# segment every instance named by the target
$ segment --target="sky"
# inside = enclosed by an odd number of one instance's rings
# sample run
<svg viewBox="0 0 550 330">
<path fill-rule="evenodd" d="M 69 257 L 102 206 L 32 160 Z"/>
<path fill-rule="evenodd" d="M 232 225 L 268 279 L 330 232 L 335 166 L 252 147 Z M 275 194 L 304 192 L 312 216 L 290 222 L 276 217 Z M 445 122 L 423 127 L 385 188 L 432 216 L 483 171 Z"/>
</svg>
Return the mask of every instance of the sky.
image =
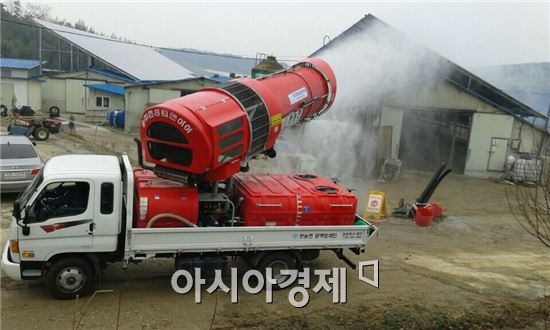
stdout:
<svg viewBox="0 0 550 330">
<path fill-rule="evenodd" d="M 470 68 L 478 66 L 550 61 L 550 1 L 526 2 L 483 2 L 475 1 L 449 2 L 445 1 L 403 2 L 250 2 L 128 2 L 72 1 L 56 2 L 48 1 L 52 15 L 74 22 L 81 18 L 98 32 L 113 33 L 139 43 L 163 47 L 190 48 L 255 57 L 258 52 L 274 55 L 281 59 L 300 59 L 309 55 L 322 46 L 324 36 L 334 38 L 369 13 L 375 16 L 416 41 L 430 48 L 460 65 Z"/>
</svg>

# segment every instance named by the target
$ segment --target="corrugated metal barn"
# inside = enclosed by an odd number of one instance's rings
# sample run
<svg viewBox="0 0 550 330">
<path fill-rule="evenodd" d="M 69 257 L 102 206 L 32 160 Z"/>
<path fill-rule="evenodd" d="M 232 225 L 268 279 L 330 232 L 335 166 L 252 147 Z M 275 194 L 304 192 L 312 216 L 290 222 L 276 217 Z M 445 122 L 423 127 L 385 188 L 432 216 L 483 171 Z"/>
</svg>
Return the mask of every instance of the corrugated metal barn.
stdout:
<svg viewBox="0 0 550 330">
<path fill-rule="evenodd" d="M 141 114 L 149 102 L 142 102 L 138 99 L 132 100 L 139 93 L 125 93 L 124 88 L 130 86 L 139 86 L 142 90 L 146 84 L 175 81 L 189 81 L 189 89 L 197 90 L 203 85 L 205 80 L 201 75 L 197 75 L 190 70 L 161 54 L 151 47 L 101 37 L 95 34 L 41 20 L 34 19 L 35 23 L 41 27 L 40 35 L 46 32 L 58 39 L 60 45 L 58 52 L 59 58 L 58 67 L 50 66 L 43 76 L 45 82 L 42 86 L 42 108 L 46 110 L 53 106 L 57 106 L 63 112 L 79 114 L 85 114 L 85 120 L 100 121 L 105 120 L 107 112 L 113 109 L 122 109 L 129 112 L 126 117 L 133 118 Z"/>
<path fill-rule="evenodd" d="M 312 55 L 322 57 L 331 56 L 330 52 L 344 49 L 345 43 L 381 43 L 385 46 L 375 50 L 383 57 L 388 48 L 402 49 L 402 53 L 395 57 L 400 60 L 412 53 L 422 60 L 404 59 L 403 71 L 410 70 L 411 65 L 417 67 L 417 77 L 406 77 L 402 87 L 385 94 L 375 94 L 379 99 L 369 101 L 358 121 L 363 121 L 365 130 L 377 133 L 377 151 L 378 163 L 388 159 L 399 160 L 404 168 L 420 170 L 433 170 L 443 161 L 450 165 L 456 172 L 468 175 L 489 177 L 502 175 L 508 154 L 538 155 L 541 149 L 545 132 L 533 125 L 534 119 L 545 116 L 444 57 L 415 43 L 372 15 L 368 15 Z M 356 62 L 364 58 L 372 58 L 372 54 L 358 52 L 351 55 Z M 370 84 L 374 88 L 382 88 L 385 78 L 382 72 L 379 77 L 381 84 Z M 427 74 L 434 66 L 438 67 L 437 74 Z M 392 63 L 384 63 L 390 72 Z"/>
</svg>

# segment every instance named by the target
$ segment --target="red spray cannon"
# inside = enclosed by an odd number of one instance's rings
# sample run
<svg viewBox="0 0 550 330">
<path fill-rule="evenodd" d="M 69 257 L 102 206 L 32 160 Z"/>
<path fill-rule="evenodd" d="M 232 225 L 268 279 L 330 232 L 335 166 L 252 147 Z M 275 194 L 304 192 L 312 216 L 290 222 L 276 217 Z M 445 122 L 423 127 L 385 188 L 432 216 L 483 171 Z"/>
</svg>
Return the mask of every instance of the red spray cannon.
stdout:
<svg viewBox="0 0 550 330">
<path fill-rule="evenodd" d="M 226 180 L 241 170 L 241 165 L 253 157 L 263 153 L 271 157 L 275 157 L 274 143 L 282 130 L 299 122 L 317 117 L 327 111 L 333 103 L 336 92 L 336 81 L 334 73 L 327 63 L 317 58 L 309 58 L 286 70 L 257 79 L 242 78 L 234 80 L 215 88 L 207 88 L 195 93 L 150 107 L 142 115 L 140 132 L 142 145 L 138 149 L 141 160 L 154 165 L 145 165 L 146 168 L 153 169 L 157 175 L 182 182 Z"/>
</svg>

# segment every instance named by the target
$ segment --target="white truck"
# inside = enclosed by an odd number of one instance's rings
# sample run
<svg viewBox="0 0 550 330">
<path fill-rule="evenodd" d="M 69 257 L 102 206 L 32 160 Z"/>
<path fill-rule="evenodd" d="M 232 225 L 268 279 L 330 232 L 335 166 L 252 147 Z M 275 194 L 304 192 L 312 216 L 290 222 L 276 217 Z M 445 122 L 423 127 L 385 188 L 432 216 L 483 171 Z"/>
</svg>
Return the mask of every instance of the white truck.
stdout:
<svg viewBox="0 0 550 330">
<path fill-rule="evenodd" d="M 301 267 L 302 261 L 316 258 L 321 250 L 331 250 L 354 269 L 353 263 L 343 255 L 344 249 L 349 249 L 357 254 L 364 252 L 369 239 L 378 229 L 357 215 L 356 225 L 322 226 L 201 227 L 159 228 L 133 228 L 134 206 L 134 182 L 133 169 L 127 156 L 85 155 L 65 155 L 52 158 L 15 202 L 8 241 L 2 255 L 2 268 L 9 277 L 16 280 L 44 278 L 51 293 L 58 298 L 67 299 L 88 294 L 96 288 L 100 270 L 108 263 L 122 261 L 122 267 L 126 268 L 128 263 L 156 257 L 176 257 L 176 268 L 184 260 L 204 257 L 225 258 L 230 255 L 244 257 L 254 267 L 261 269 L 272 266 L 274 277 L 280 276 L 280 269 Z M 49 199 L 58 199 L 71 198 L 71 203 L 54 210 L 49 209 Z"/>
</svg>

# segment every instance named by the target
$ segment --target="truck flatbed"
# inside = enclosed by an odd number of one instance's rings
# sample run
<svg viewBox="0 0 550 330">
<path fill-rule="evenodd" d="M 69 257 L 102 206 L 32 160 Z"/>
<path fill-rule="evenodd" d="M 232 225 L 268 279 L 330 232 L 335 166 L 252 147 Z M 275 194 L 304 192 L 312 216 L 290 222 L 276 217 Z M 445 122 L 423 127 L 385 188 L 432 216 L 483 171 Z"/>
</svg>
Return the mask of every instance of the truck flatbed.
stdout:
<svg viewBox="0 0 550 330">
<path fill-rule="evenodd" d="M 209 253 L 246 252 L 282 250 L 338 250 L 347 248 L 363 251 L 370 237 L 377 232 L 377 228 L 356 214 L 356 219 L 362 225 L 307 226 L 217 227 L 153 228 L 133 228 L 129 226 L 125 229 L 126 233 L 124 261 L 126 263 L 131 260 L 139 260 L 153 257 L 158 254 Z M 128 156 L 124 155 L 122 157 L 126 187 L 124 194 L 127 213 L 126 223 L 131 225 L 133 210 L 133 171 Z"/>
</svg>

